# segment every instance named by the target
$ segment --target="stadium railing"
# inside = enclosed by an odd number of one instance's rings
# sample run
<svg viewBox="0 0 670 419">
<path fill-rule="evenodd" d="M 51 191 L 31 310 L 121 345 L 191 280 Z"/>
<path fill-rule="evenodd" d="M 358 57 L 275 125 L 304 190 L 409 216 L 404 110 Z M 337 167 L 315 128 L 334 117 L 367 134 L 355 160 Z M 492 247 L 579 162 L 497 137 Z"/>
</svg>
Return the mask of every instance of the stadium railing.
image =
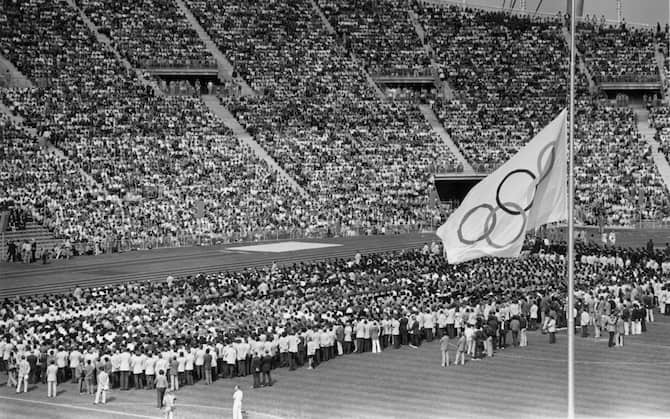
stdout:
<svg viewBox="0 0 670 419">
<path fill-rule="evenodd" d="M 167 59 L 165 60 L 153 59 L 151 60 L 141 60 L 139 63 L 141 68 L 145 68 L 149 69 L 154 68 L 169 68 L 192 69 L 218 69 L 218 64 L 215 59 L 209 60 L 194 60 L 178 61 Z"/>
<path fill-rule="evenodd" d="M 365 227 L 350 227 L 338 228 L 333 225 L 314 226 L 309 228 L 271 229 L 257 229 L 244 232 L 239 232 L 224 234 L 181 234 L 156 237 L 128 238 L 113 240 L 109 240 L 101 245 L 103 253 L 115 253 L 163 248 L 168 248 L 221 245 L 237 243 L 250 243 L 270 241 L 286 240 L 340 238 L 355 237 L 373 235 L 394 235 L 420 232 L 435 231 L 435 222 L 421 222 L 423 223 L 396 225 L 391 224 Z M 86 244 L 78 243 L 74 246 L 83 246 Z"/>
</svg>

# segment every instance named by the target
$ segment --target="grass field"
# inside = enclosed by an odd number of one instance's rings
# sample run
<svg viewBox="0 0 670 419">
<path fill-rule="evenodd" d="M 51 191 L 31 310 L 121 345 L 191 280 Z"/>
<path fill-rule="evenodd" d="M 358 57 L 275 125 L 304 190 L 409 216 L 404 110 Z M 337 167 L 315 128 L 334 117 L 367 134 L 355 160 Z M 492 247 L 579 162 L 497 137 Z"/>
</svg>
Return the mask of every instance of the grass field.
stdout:
<svg viewBox="0 0 670 419">
<path fill-rule="evenodd" d="M 418 349 L 404 348 L 376 354 L 351 355 L 330 361 L 311 371 L 303 368 L 293 372 L 282 369 L 273 372 L 274 387 L 254 390 L 249 388 L 251 379 L 218 380 L 211 387 L 200 384 L 180 390 L 177 394 L 177 418 L 227 418 L 232 416 L 232 389 L 235 384 L 243 385 L 244 408 L 249 418 L 421 418 L 467 417 L 508 417 L 512 418 L 565 417 L 567 410 L 567 334 L 559 334 L 557 344 L 549 346 L 547 337 L 531 332 L 528 347 L 500 350 L 492 359 L 468 362 L 465 366 L 439 368 L 440 356 L 437 342 L 425 343 Z M 608 348 L 606 340 L 577 337 L 576 342 L 576 410 L 579 417 L 669 417 L 670 411 L 667 382 L 670 375 L 670 319 L 662 316 L 641 336 L 627 337 L 624 348 Z M 47 399 L 45 385 L 32 386 L 27 394 L 18 395 L 4 385 L 0 390 L 0 418 L 14 419 L 31 418 L 158 418 L 162 414 L 155 406 L 155 393 L 151 391 L 112 391 L 107 405 L 92 405 L 93 397 L 77 395 L 74 384 L 60 385 L 57 399 Z"/>
</svg>

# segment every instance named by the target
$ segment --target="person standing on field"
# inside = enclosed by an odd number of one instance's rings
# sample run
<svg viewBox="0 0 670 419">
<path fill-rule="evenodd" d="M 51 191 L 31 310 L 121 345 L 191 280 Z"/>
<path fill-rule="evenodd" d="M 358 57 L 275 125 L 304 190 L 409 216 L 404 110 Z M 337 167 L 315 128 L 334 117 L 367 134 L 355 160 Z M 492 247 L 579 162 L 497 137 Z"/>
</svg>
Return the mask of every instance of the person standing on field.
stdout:
<svg viewBox="0 0 670 419">
<path fill-rule="evenodd" d="M 27 393 L 28 380 L 30 371 L 30 365 L 26 359 L 25 355 L 21 355 L 21 359 L 18 365 L 18 379 L 17 384 L 16 393 L 19 393 L 23 383 L 23 389 L 24 387 L 23 393 Z"/>
<path fill-rule="evenodd" d="M 163 398 L 163 405 L 165 413 L 165 419 L 174 419 L 174 412 L 176 408 L 176 397 L 170 389 L 167 389 Z"/>
<path fill-rule="evenodd" d="M 109 388 L 109 377 L 107 373 L 104 368 L 100 368 L 97 378 L 97 387 L 95 399 L 94 404 L 98 404 L 100 401 L 104 404 L 106 404 L 106 398 L 107 392 Z"/>
<path fill-rule="evenodd" d="M 444 334 L 440 339 L 440 348 L 442 361 L 441 362 L 441 367 L 445 367 L 449 366 L 450 362 L 450 358 L 448 348 L 450 339 L 449 334 Z"/>
<path fill-rule="evenodd" d="M 242 412 L 242 407 L 243 393 L 240 389 L 238 385 L 236 385 L 234 390 L 233 399 L 233 419 L 243 419 Z"/>
<path fill-rule="evenodd" d="M 168 381 L 165 375 L 165 371 L 161 369 L 158 372 L 156 379 L 155 385 L 157 393 L 157 406 L 159 409 L 163 407 L 163 401 L 165 393 L 168 387 Z"/>
<path fill-rule="evenodd" d="M 50 364 L 47 368 L 46 373 L 47 382 L 48 398 L 55 398 L 57 394 L 57 384 L 58 368 L 55 363 L 55 360 L 52 359 Z"/>
</svg>

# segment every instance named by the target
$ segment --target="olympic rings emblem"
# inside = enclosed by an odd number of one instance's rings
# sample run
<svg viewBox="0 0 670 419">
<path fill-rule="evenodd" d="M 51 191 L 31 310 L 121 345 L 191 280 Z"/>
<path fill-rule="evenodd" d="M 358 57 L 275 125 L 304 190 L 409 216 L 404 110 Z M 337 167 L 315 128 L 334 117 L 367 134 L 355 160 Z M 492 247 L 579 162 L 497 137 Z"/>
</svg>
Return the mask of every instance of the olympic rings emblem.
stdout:
<svg viewBox="0 0 670 419">
<path fill-rule="evenodd" d="M 506 174 L 498 185 L 495 198 L 497 206 L 486 203 L 480 204 L 468 210 L 464 215 L 457 230 L 457 235 L 460 241 L 466 245 L 472 245 L 482 240 L 486 240 L 487 244 L 492 247 L 498 249 L 506 247 L 519 239 L 526 232 L 527 216 L 527 212 L 533 206 L 538 186 L 544 181 L 551 172 L 555 164 L 557 143 L 555 141 L 548 144 L 540 151 L 537 161 L 537 167 L 538 175 L 527 169 L 515 169 Z M 501 191 L 506 182 L 513 176 L 518 174 L 523 174 L 528 176 L 534 184 L 533 193 L 531 198 L 525 207 L 518 203 L 501 199 Z M 521 216 L 522 220 L 521 227 L 517 234 L 510 240 L 506 243 L 502 244 L 495 243 L 491 237 L 497 225 L 498 218 L 497 214 L 499 210 L 513 216 Z M 481 209 L 485 209 L 489 211 L 484 223 L 484 231 L 478 236 L 474 238 L 466 238 L 463 234 L 463 226 L 473 213 Z M 549 157 L 543 165 L 543 160 L 549 152 Z"/>
</svg>

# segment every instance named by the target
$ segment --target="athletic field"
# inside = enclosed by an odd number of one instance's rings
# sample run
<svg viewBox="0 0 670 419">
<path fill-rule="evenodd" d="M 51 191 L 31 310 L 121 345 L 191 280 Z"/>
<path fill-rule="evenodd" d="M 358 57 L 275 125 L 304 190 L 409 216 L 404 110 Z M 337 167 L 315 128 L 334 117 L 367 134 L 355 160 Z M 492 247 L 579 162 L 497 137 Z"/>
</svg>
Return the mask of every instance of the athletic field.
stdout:
<svg viewBox="0 0 670 419">
<path fill-rule="evenodd" d="M 491 359 L 469 362 L 464 366 L 441 368 L 438 342 L 424 343 L 419 349 L 403 348 L 397 350 L 389 349 L 380 354 L 354 354 L 332 360 L 311 371 L 303 368 L 293 372 L 283 369 L 273 371 L 274 387 L 250 390 L 251 378 L 218 380 L 211 386 L 197 384 L 177 392 L 177 418 L 231 418 L 232 392 L 234 384 L 242 385 L 244 393 L 244 408 L 249 418 L 434 418 L 457 417 L 566 417 L 567 378 L 566 359 L 567 335 L 559 334 L 557 344 L 549 346 L 547 336 L 531 332 L 528 347 L 502 349 Z M 576 338 L 576 403 L 578 416 L 617 417 L 668 417 L 670 410 L 667 382 L 670 371 L 670 320 L 661 317 L 641 336 L 627 338 L 625 347 L 608 349 L 606 340 Z M 18 395 L 4 385 L 0 390 L 0 417 L 9 419 L 36 418 L 159 418 L 162 414 L 155 406 L 155 391 L 110 391 L 107 405 L 93 405 L 93 396 L 78 396 L 76 385 L 67 383 L 58 387 L 58 398 L 48 399 L 44 385 L 33 385 L 27 394 Z"/>
<path fill-rule="evenodd" d="M 438 342 L 425 343 L 419 348 L 388 349 L 381 354 L 350 355 L 332 360 L 311 371 L 303 368 L 293 372 L 283 369 L 273 371 L 274 387 L 250 390 L 251 378 L 216 381 L 211 387 L 200 384 L 180 390 L 177 394 L 177 418 L 232 418 L 232 393 L 235 383 L 244 389 L 244 408 L 248 418 L 432 418 L 459 417 L 508 417 L 512 418 L 565 417 L 567 410 L 567 337 L 564 331 L 558 335 L 558 344 L 549 345 L 547 336 L 530 332 L 528 348 L 508 348 L 498 352 L 493 359 L 469 362 L 464 366 L 441 368 Z M 171 273 L 175 275 L 245 267 L 319 258 L 351 256 L 356 253 L 418 246 L 433 239 L 432 234 L 311 241 L 306 245 L 291 243 L 277 246 L 234 249 L 235 245 L 214 248 L 174 249 L 80 258 L 48 265 L 0 265 L 0 293 L 6 295 L 70 289 L 74 284 L 87 285 L 120 282 L 138 278 L 161 279 Z M 644 335 L 626 338 L 626 347 L 609 349 L 606 340 L 576 338 L 576 408 L 579 417 L 670 417 L 668 378 L 670 374 L 670 317 L 659 316 Z M 44 385 L 32 385 L 28 393 L 18 395 L 4 384 L 0 388 L 0 419 L 45 418 L 160 418 L 162 413 L 155 407 L 155 391 L 110 391 L 107 405 L 93 405 L 93 396 L 80 396 L 72 383 L 60 385 L 57 399 L 47 399 Z M 0 384 L 6 383 L 6 375 L 0 375 Z"/>
</svg>

